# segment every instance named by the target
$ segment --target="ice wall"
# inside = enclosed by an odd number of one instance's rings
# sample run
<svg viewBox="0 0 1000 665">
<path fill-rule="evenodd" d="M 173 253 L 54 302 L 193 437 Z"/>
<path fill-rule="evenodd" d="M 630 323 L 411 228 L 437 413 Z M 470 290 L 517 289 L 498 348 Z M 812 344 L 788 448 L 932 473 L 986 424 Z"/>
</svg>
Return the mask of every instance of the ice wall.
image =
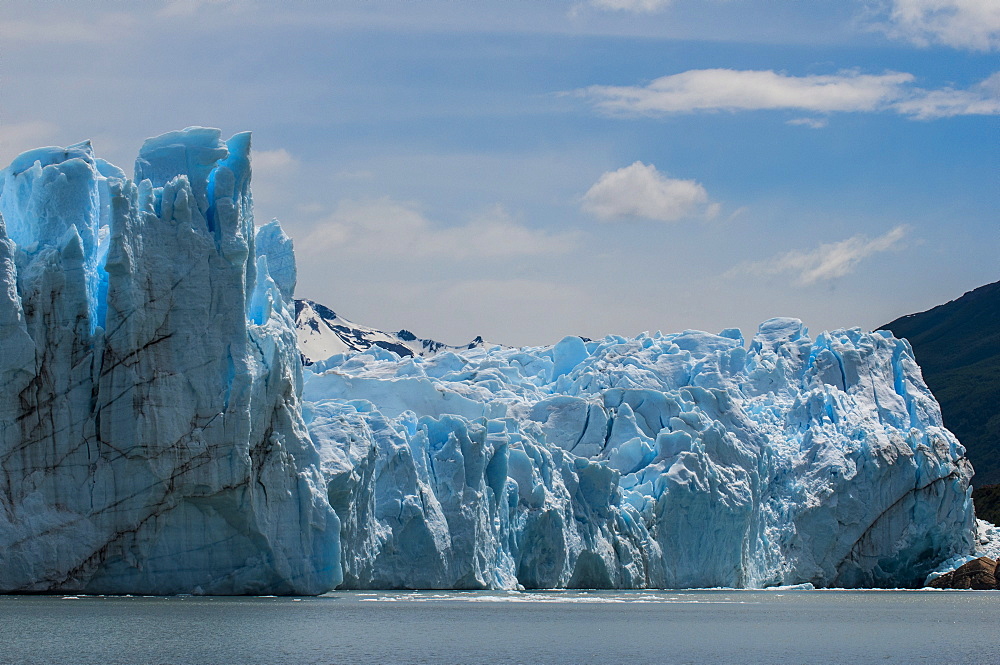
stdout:
<svg viewBox="0 0 1000 665">
<path fill-rule="evenodd" d="M 127 593 L 321 593 L 342 584 L 348 588 L 753 587 L 810 582 L 818 586 L 917 586 L 939 563 L 970 555 L 975 535 L 965 450 L 946 429 L 907 344 L 883 332 L 837 331 L 812 338 L 796 319 L 767 320 L 747 346 L 738 331 L 563 340 L 554 346 L 519 349 L 488 347 L 405 358 L 375 346 L 365 352 L 333 356 L 302 373 L 291 308 L 296 276 L 292 242 L 275 222 L 255 230 L 251 207 L 249 134 L 222 141 L 218 130 L 191 128 L 147 140 L 137 157 L 134 180 L 95 156 L 89 144 L 25 152 L 0 175 L 0 591 Z"/>
<path fill-rule="evenodd" d="M 217 129 L 191 128 L 145 141 L 137 160 L 135 180 L 94 156 L 89 144 L 25 152 L 0 174 L 0 345 L 0 591 L 83 591 L 105 593 L 321 593 L 340 582 L 339 521 L 327 502 L 317 456 L 300 415 L 301 373 L 288 303 L 267 272 L 266 258 L 256 256 L 250 194 L 249 134 L 239 134 L 224 143 Z"/>
<path fill-rule="evenodd" d="M 810 338 L 800 322 L 789 318 L 766 321 L 747 349 L 738 331 L 608 338 L 587 342 L 571 336 L 553 347 L 478 350 L 402 360 L 382 350 L 332 358 L 306 371 L 306 422 L 323 458 L 331 502 L 342 517 L 345 586 L 358 588 L 747 587 L 808 583 L 818 586 L 916 586 L 942 560 L 972 551 L 973 515 L 968 483 L 972 472 L 960 443 L 943 427 L 936 402 L 924 384 L 907 343 L 885 334 L 843 330 Z"/>
</svg>

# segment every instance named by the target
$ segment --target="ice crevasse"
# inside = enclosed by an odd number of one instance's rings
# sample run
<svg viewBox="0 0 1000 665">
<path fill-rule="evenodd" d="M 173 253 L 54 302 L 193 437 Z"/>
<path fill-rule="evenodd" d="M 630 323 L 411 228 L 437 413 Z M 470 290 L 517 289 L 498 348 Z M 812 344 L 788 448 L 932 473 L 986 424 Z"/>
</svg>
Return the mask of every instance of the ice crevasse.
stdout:
<svg viewBox="0 0 1000 665">
<path fill-rule="evenodd" d="M 916 586 L 942 561 L 973 551 L 974 521 L 964 449 L 946 429 L 906 342 L 884 333 L 843 330 L 811 337 L 797 319 L 767 320 L 748 345 L 737 330 L 585 340 L 571 336 L 552 346 L 518 349 L 498 346 L 404 358 L 377 347 L 301 367 L 291 315 L 296 276 L 292 243 L 275 222 L 255 229 L 251 210 L 249 134 L 222 141 L 218 130 L 191 128 L 146 141 L 132 178 L 95 156 L 89 145 L 31 150 L 0 173 L 0 548 L 0 590 L 154 593 L 318 593 L 334 588 L 549 588 L 748 587 L 808 583 L 818 586 Z"/>
</svg>

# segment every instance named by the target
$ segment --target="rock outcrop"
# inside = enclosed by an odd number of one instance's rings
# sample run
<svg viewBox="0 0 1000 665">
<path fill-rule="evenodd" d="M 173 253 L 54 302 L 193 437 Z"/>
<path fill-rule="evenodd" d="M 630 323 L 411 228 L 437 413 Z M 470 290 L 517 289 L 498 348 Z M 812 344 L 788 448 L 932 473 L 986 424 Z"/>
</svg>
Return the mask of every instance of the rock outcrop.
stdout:
<svg viewBox="0 0 1000 665">
<path fill-rule="evenodd" d="M 950 589 L 1000 590 L 1000 584 L 996 575 L 997 569 L 997 562 L 989 557 L 980 557 L 961 566 L 955 570 L 945 574 L 929 582 L 927 586 L 934 588 Z"/>
</svg>

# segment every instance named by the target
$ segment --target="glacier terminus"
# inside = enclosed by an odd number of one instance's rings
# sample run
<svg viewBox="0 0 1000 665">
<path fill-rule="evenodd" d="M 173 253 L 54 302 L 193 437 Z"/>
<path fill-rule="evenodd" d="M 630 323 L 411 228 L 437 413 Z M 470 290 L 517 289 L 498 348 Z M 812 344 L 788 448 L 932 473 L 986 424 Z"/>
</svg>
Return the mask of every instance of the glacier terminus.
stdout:
<svg viewBox="0 0 1000 665">
<path fill-rule="evenodd" d="M 945 428 L 908 343 L 882 331 L 840 330 L 811 336 L 799 320 L 767 320 L 749 341 L 737 330 L 562 340 L 548 347 L 512 348 L 475 341 L 467 347 L 445 347 L 400 334 L 384 339 L 369 329 L 354 347 L 328 335 L 314 347 L 344 351 L 303 365 L 295 328 L 295 249 L 276 221 L 256 228 L 252 212 L 250 134 L 223 140 L 218 129 L 190 128 L 146 140 L 131 176 L 96 156 L 89 143 L 28 151 L 0 174 L 0 592 L 316 594 L 335 589 L 697 588 L 811 584 L 818 587 L 916 587 L 944 562 L 970 556 L 978 545 L 964 447 Z"/>
<path fill-rule="evenodd" d="M 249 134 L 240 134 L 223 143 L 217 130 L 193 129 L 148 140 L 139 152 L 134 180 L 94 155 L 89 144 L 25 152 L 0 174 L 0 294 L 0 507 L 0 589 L 7 591 L 75 590 L 105 593 L 320 593 L 340 583 L 339 520 L 327 501 L 317 453 L 302 420 L 300 364 L 291 320 L 264 258 L 257 259 L 249 186 Z"/>
</svg>

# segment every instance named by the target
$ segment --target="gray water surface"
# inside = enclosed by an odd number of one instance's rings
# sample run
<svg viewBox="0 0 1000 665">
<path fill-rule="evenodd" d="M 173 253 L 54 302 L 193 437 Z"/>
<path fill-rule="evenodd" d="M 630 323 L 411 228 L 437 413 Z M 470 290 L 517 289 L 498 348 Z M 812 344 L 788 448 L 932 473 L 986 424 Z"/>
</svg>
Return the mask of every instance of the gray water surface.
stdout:
<svg viewBox="0 0 1000 665">
<path fill-rule="evenodd" d="M 851 665 L 908 663 L 1000 663 L 999 592 L 867 591 L 710 591 L 678 592 L 412 592 L 337 592 L 316 598 L 131 597 L 0 596 L 0 662 L 24 664 L 172 664 L 257 663 L 265 664 L 536 663 L 559 665 L 586 663 L 672 664 L 677 663 L 741 663 L 754 664 L 847 663 Z"/>
</svg>

